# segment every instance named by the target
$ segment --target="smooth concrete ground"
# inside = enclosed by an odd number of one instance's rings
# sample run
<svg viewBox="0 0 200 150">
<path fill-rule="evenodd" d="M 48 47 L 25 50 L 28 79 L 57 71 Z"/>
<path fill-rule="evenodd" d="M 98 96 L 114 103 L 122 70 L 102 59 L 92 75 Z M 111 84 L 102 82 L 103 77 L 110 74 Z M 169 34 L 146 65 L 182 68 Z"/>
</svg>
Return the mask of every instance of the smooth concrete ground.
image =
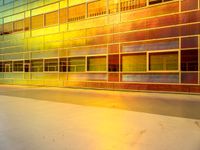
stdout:
<svg viewBox="0 0 200 150">
<path fill-rule="evenodd" d="M 200 95 L 170 94 L 134 92 L 125 92 L 97 90 L 69 89 L 33 87 L 9 86 L 2 85 L 0 88 L 0 150 L 200 150 Z"/>
</svg>

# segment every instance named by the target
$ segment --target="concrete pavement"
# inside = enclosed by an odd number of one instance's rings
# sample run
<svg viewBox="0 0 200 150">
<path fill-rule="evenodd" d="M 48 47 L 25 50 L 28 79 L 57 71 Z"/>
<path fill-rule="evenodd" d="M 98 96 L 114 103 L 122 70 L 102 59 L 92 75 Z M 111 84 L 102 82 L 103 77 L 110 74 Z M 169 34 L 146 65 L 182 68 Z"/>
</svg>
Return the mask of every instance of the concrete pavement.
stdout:
<svg viewBox="0 0 200 150">
<path fill-rule="evenodd" d="M 1 86 L 0 97 L 0 150 L 200 150 L 200 126 L 199 99 L 199 95 L 162 94 L 135 92 L 120 92 L 72 89 L 47 88 L 8 86 Z M 167 112 L 168 109 L 174 112 Z"/>
</svg>

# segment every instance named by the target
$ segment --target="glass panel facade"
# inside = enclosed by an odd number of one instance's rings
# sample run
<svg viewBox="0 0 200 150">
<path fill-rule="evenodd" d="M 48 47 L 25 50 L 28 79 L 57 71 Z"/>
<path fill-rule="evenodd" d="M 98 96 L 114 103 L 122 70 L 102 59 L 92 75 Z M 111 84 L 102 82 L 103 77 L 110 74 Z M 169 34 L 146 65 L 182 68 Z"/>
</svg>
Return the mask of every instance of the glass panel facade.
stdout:
<svg viewBox="0 0 200 150">
<path fill-rule="evenodd" d="M 58 11 L 54 11 L 56 12 L 50 12 L 52 13 L 45 14 L 45 26 L 48 26 L 58 24 Z"/>
<path fill-rule="evenodd" d="M 106 14 L 106 9 L 107 1 L 105 0 L 99 0 L 97 1 L 88 3 L 88 17 L 92 17 L 101 15 Z"/>
<path fill-rule="evenodd" d="M 85 57 L 80 57 L 78 58 L 69 58 L 68 61 L 68 72 L 84 72 L 85 70 Z"/>
<path fill-rule="evenodd" d="M 13 64 L 13 71 L 16 72 L 23 72 L 23 61 L 14 61 Z"/>
<path fill-rule="evenodd" d="M 43 72 L 43 60 L 32 60 L 31 63 L 31 72 Z"/>
<path fill-rule="evenodd" d="M 200 85 L 199 58 L 200 16 L 197 0 L 184 0 L 180 1 L 174 0 L 80 0 L 54 1 L 48 0 L 42 1 L 31 1 L 25 2 L 15 2 L 0 6 L 0 72 L 9 72 L 0 74 L 0 78 L 11 79 L 20 79 L 19 83 L 24 83 L 24 80 L 40 80 L 47 85 L 48 83 L 41 80 L 51 79 L 55 83 L 62 82 L 64 87 L 68 82 L 75 81 L 77 85 L 82 84 L 83 86 L 100 87 L 115 87 L 114 83 L 119 83 L 116 88 L 136 88 L 132 85 L 136 82 L 141 82 L 141 85 L 146 83 L 159 83 L 159 89 L 166 83 L 171 86 L 173 82 L 177 86 L 188 84 Z M 145 88 L 152 85 L 148 84 Z M 83 81 L 88 83 L 81 83 Z M 103 84 L 109 84 L 108 86 Z"/>
<path fill-rule="evenodd" d="M 69 16 L 68 20 L 71 21 L 75 21 L 80 20 L 85 18 L 86 10 L 86 5 L 84 4 L 80 4 L 82 5 L 78 5 L 76 6 L 70 7 L 68 11 L 69 11 L 69 15 L 68 18 Z"/>
<path fill-rule="evenodd" d="M 58 59 L 46 59 L 45 62 L 45 71 L 47 72 L 51 72 L 58 71 Z"/>
<path fill-rule="evenodd" d="M 174 70 L 178 70 L 178 52 L 164 52 L 162 53 L 153 53 L 149 54 L 149 69 L 152 71 L 157 71 Z"/>
<path fill-rule="evenodd" d="M 147 69 L 146 64 L 147 66 L 146 59 L 146 53 L 142 53 L 138 54 L 133 54 L 123 55 L 122 58 L 122 72 L 127 72 L 142 71 L 146 71 L 146 67 Z"/>
<path fill-rule="evenodd" d="M 88 57 L 87 62 L 87 70 L 90 71 L 106 71 L 106 57 L 104 56 L 101 56 L 97 57 Z"/>
<path fill-rule="evenodd" d="M 59 11 L 59 19 L 60 23 L 66 23 L 68 19 L 67 18 L 67 9 L 65 8 L 61 9 Z"/>
<path fill-rule="evenodd" d="M 31 21 L 31 25 L 32 29 L 36 29 L 41 28 L 44 26 L 44 16 L 43 15 L 39 15 L 37 16 L 33 16 Z"/>
<path fill-rule="evenodd" d="M 184 71 L 198 71 L 198 50 L 182 50 L 181 53 L 181 70 Z"/>
<path fill-rule="evenodd" d="M 12 23 L 8 23 L 4 24 L 4 34 L 9 34 L 13 32 L 13 23 L 11 22 Z"/>
<path fill-rule="evenodd" d="M 14 32 L 21 31 L 24 29 L 24 22 L 25 21 L 22 20 L 14 22 Z"/>
</svg>

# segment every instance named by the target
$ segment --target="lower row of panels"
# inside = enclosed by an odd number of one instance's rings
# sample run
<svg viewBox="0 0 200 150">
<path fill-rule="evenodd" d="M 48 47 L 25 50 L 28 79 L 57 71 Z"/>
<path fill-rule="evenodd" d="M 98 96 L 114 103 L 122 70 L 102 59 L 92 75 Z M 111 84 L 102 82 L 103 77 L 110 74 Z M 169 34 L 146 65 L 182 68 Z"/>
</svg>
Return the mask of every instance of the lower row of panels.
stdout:
<svg viewBox="0 0 200 150">
<path fill-rule="evenodd" d="M 178 51 L 179 50 L 159 52 L 153 52 L 149 53 L 147 52 L 137 53 L 117 54 L 109 55 L 83 56 L 79 57 L 57 58 L 48 58 L 29 60 L 20 60 L 0 61 L 0 72 L 124 72 L 122 73 L 149 72 L 156 71 L 163 72 L 167 72 L 174 71 L 172 72 L 187 71 L 199 71 L 199 54 L 198 49 L 192 49 L 188 50 L 184 50 Z"/>
<path fill-rule="evenodd" d="M 36 81 L 42 84 L 43 82 L 52 83 L 58 84 L 58 83 L 67 81 L 86 82 L 106 82 L 113 83 L 111 82 L 130 83 L 165 83 L 181 84 L 179 83 L 186 84 L 199 84 L 199 78 L 200 72 L 196 71 L 187 71 L 189 72 L 171 73 L 119 73 L 41 73 L 37 72 L 27 73 L 0 73 L 0 79 L 1 83 L 10 83 L 15 84 L 22 83 L 27 84 Z"/>
</svg>

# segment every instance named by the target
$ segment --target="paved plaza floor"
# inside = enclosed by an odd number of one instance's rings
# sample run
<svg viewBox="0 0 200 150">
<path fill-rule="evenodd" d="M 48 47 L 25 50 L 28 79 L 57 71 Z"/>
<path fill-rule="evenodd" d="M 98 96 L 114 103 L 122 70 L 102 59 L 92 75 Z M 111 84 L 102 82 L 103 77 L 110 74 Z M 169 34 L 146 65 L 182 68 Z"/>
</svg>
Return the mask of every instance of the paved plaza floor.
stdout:
<svg viewBox="0 0 200 150">
<path fill-rule="evenodd" d="M 196 95 L 157 93 L 131 92 L 94 90 L 57 88 L 33 87 L 12 86 L 0 85 L 0 150 L 200 150 L 200 95 Z"/>
</svg>

